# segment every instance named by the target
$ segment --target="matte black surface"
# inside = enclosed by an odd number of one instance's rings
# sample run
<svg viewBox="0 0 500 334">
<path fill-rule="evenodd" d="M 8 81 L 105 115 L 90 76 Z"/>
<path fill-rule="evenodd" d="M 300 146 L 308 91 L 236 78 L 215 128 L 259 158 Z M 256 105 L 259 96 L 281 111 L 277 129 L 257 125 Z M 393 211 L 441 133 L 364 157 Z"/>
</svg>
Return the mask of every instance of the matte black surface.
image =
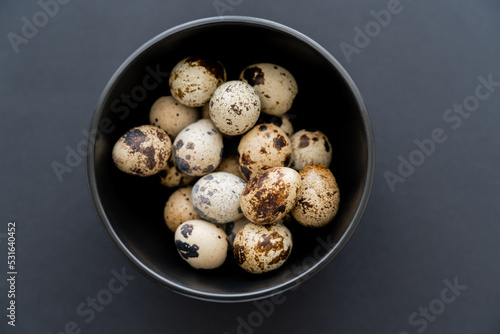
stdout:
<svg viewBox="0 0 500 334">
<path fill-rule="evenodd" d="M 355 29 L 375 20 L 370 11 L 381 12 L 393 1 L 272 1 L 232 1 L 225 14 L 257 16 L 283 23 L 313 38 L 337 58 L 353 78 L 365 100 L 374 129 L 377 150 L 375 180 L 369 204 L 358 229 L 342 252 L 322 271 L 297 288 L 268 303 L 216 304 L 189 299 L 156 285 L 130 266 L 109 242 L 94 212 L 86 184 L 85 157 L 75 158 L 60 183 L 51 164 L 56 161 L 64 165 L 68 150 L 81 150 L 100 93 L 116 69 L 139 46 L 162 31 L 194 19 L 217 15 L 212 1 L 85 1 L 69 1 L 15 53 L 6 35 L 11 31 L 21 36 L 24 16 L 29 20 L 41 9 L 36 1 L 1 1 L 0 5 L 0 104 L 2 113 L 0 178 L 2 187 L 0 245 L 0 263 L 6 263 L 7 222 L 17 221 L 17 327 L 7 326 L 5 315 L 0 314 L 0 333 L 50 333 L 71 332 L 76 325 L 81 333 L 160 333 L 167 332 L 248 333 L 290 332 L 299 333 L 416 333 L 427 325 L 422 333 L 500 333 L 500 277 L 498 169 L 500 87 L 496 86 L 467 118 L 446 122 L 447 109 L 475 94 L 481 77 L 500 82 L 500 5 L 497 1 L 401 0 L 398 14 L 348 60 L 339 46 L 343 42 L 354 45 Z M 437 127 L 448 137 L 392 192 L 383 174 L 387 171 L 398 174 L 399 156 L 407 159 L 417 147 L 414 141 L 428 139 Z M 96 296 L 105 302 L 110 281 L 115 292 L 110 302 L 92 313 L 89 305 Z M 440 311 L 441 292 L 456 281 L 460 288 L 458 297 L 448 288 L 445 298 L 457 297 Z M 0 303 L 7 308 L 6 267 L 0 273 Z M 123 271 L 132 276 L 121 291 L 114 276 Z M 430 321 L 418 314 L 420 307 L 429 309 L 430 304 L 439 315 L 429 314 Z M 408 321 L 416 311 L 418 324 L 413 326 Z M 325 114 L 331 105 L 325 102 Z"/>
</svg>

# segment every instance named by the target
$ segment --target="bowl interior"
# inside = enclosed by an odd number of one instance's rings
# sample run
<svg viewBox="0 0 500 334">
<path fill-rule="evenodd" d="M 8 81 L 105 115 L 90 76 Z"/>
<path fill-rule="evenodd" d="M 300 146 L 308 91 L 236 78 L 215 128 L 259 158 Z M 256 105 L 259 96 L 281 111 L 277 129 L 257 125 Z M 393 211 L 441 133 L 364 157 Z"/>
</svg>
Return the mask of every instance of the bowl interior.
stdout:
<svg viewBox="0 0 500 334">
<path fill-rule="evenodd" d="M 354 230 L 366 203 L 367 189 L 371 183 L 372 156 L 370 151 L 371 139 L 363 104 L 343 70 L 312 42 L 302 35 L 276 25 L 248 20 L 212 20 L 168 32 L 149 42 L 126 61 L 111 80 L 101 98 L 93 121 L 92 130 L 98 131 L 97 139 L 90 149 L 88 170 L 92 197 L 106 231 L 120 251 L 150 278 L 181 293 L 204 299 L 225 300 L 247 300 L 277 293 L 302 281 L 327 263 L 340 250 Z M 339 184 L 341 200 L 338 216 L 328 225 L 320 229 L 306 229 L 294 224 L 290 226 L 294 240 L 293 250 L 287 262 L 279 270 L 261 275 L 251 275 L 240 269 L 232 258 L 221 267 L 211 271 L 199 271 L 192 268 L 178 255 L 173 242 L 173 235 L 163 221 L 163 208 L 172 190 L 161 186 L 157 176 L 142 178 L 125 174 L 114 166 L 111 155 L 114 143 L 129 128 L 148 123 L 148 112 L 154 101 L 161 96 L 169 95 L 168 76 L 170 70 L 179 60 L 192 55 L 200 55 L 217 59 L 225 65 L 229 80 L 237 79 L 241 70 L 248 65 L 259 62 L 276 63 L 288 69 L 297 79 L 299 91 L 290 114 L 296 131 L 302 129 L 318 129 L 325 133 L 332 143 L 333 157 L 331 168 Z M 225 149 L 230 150 L 235 147 L 229 141 Z"/>
</svg>

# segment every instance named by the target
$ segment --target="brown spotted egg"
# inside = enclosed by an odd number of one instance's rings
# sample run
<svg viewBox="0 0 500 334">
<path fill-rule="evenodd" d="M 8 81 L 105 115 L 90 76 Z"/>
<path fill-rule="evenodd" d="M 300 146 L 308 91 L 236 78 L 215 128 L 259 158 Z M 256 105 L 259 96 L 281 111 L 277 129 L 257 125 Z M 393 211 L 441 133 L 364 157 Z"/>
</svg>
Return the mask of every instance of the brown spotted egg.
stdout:
<svg viewBox="0 0 500 334">
<path fill-rule="evenodd" d="M 116 166 L 124 172 L 131 174 L 145 177 L 153 175 L 161 171 L 167 166 L 172 150 L 172 145 L 169 137 L 166 132 L 152 125 L 143 125 L 131 129 L 124 134 L 115 144 L 112 153 L 112 158 Z"/>
<path fill-rule="evenodd" d="M 214 124 L 222 133 L 233 136 L 239 135 L 245 133 L 254 126 L 258 119 L 260 114 L 261 104 L 259 97 L 253 88 L 247 83 L 235 80 L 226 82 L 217 88 L 210 99 L 209 108 L 210 117 Z"/>
<path fill-rule="evenodd" d="M 248 223 L 238 232 L 234 240 L 233 247 L 233 254 L 240 267 L 250 273 L 257 274 L 268 272 L 276 269 L 282 266 L 288 258 L 291 252 L 293 244 L 291 232 L 287 227 L 280 223 L 273 225 L 257 225 L 252 223 Z"/>
<path fill-rule="evenodd" d="M 178 101 L 184 105 L 190 107 L 201 107 L 209 101 L 211 96 L 217 87 L 226 81 L 226 72 L 224 67 L 220 62 L 200 57 L 195 56 L 185 58 L 175 65 L 170 74 L 169 79 L 169 85 L 172 96 Z"/>
<path fill-rule="evenodd" d="M 283 167 L 274 167 L 261 172 L 249 180 L 246 185 L 241 196 L 240 203 L 241 209 L 246 218 L 257 224 L 270 224 L 282 219 L 290 212 L 295 204 L 301 183 L 300 174 L 291 168 Z"/>
<path fill-rule="evenodd" d="M 175 165 L 179 171 L 192 176 L 201 176 L 213 172 L 217 167 L 222 159 L 223 151 L 223 141 L 222 136 L 211 121 L 206 119 L 201 119 L 196 122 L 191 124 L 182 130 L 177 136 L 173 144 L 173 152 Z"/>
<path fill-rule="evenodd" d="M 159 172 L 160 181 L 161 185 L 169 188 L 182 187 L 188 185 L 192 183 L 196 180 L 196 177 L 188 175 L 177 170 L 173 161 L 173 155 L 171 160 L 169 159 L 167 167 L 163 170 Z"/>
<path fill-rule="evenodd" d="M 176 247 L 179 254 L 182 258 L 193 267 L 197 269 L 213 269 L 222 265 L 226 259 L 228 247 L 227 236 L 224 230 L 215 224 L 202 220 L 190 220 L 183 223 L 176 229 L 174 238 Z"/>
<path fill-rule="evenodd" d="M 301 185 L 295 206 L 291 212 L 296 221 L 302 225 L 308 227 L 322 227 L 328 224 L 337 214 L 339 207 L 340 198 L 339 189 L 334 176 L 330 170 L 325 166 L 321 164 L 307 165 L 300 171 Z"/>
<path fill-rule="evenodd" d="M 332 159 L 332 152 L 331 145 L 325 134 L 319 131 L 300 130 L 291 136 L 292 154 L 292 158 L 291 167 L 299 171 L 307 165 L 315 164 L 319 163 L 329 167 Z"/>
<path fill-rule="evenodd" d="M 258 94 L 260 98 L 262 106 L 262 112 L 272 115 L 280 116 L 284 114 L 291 108 L 294 99 L 298 92 L 297 82 L 291 73 L 283 67 L 274 64 L 266 63 L 259 63 L 247 67 L 240 73 L 240 80 L 249 83 L 255 90 Z"/>
<path fill-rule="evenodd" d="M 244 180 L 232 174 L 224 172 L 214 172 L 200 178 L 195 184 L 192 190 L 191 200 L 195 210 L 203 219 L 215 223 L 226 223 L 234 221 L 243 217 L 243 214 L 240 207 L 240 198 L 246 183 Z"/>
<path fill-rule="evenodd" d="M 261 113 L 261 116 L 258 121 L 257 124 L 261 124 L 270 123 L 275 125 L 279 127 L 286 133 L 289 138 L 293 135 L 294 131 L 293 125 L 290 119 L 290 116 L 288 115 L 274 116 L 266 114 Z"/>
<path fill-rule="evenodd" d="M 179 225 L 186 221 L 196 219 L 202 218 L 198 215 L 191 202 L 191 197 L 192 185 L 187 187 L 179 188 L 171 194 L 166 203 L 164 209 L 164 219 L 168 228 L 174 233 Z"/>
<path fill-rule="evenodd" d="M 271 167 L 288 167 L 291 162 L 292 152 L 291 141 L 284 131 L 275 125 L 271 124 L 262 124 L 256 126 L 242 137 L 238 146 L 239 162 L 241 171 L 244 176 L 248 180 L 261 171 Z"/>
<path fill-rule="evenodd" d="M 223 156 L 223 157 L 219 165 L 216 170 L 216 172 L 227 172 L 235 175 L 240 178 L 244 179 L 244 177 L 240 170 L 239 159 L 237 155 L 230 155 L 226 156 Z"/>
<path fill-rule="evenodd" d="M 153 104 L 150 110 L 149 117 L 150 124 L 154 125 L 166 131 L 173 141 L 181 130 L 190 124 L 196 121 L 199 117 L 199 111 L 195 108 L 187 107 L 180 103 L 171 96 L 163 96 L 156 100 Z"/>
</svg>

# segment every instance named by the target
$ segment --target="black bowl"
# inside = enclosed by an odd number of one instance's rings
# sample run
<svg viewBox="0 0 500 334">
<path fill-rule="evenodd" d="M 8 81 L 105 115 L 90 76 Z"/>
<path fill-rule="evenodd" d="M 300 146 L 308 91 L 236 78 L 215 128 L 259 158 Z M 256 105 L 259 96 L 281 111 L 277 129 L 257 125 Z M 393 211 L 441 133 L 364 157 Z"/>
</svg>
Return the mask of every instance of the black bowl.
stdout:
<svg viewBox="0 0 500 334">
<path fill-rule="evenodd" d="M 105 231 L 119 251 L 137 268 L 152 280 L 181 294 L 204 300 L 229 302 L 253 300 L 271 296 L 296 286 L 318 272 L 336 256 L 354 232 L 366 207 L 373 179 L 374 163 L 374 143 L 370 121 L 359 91 L 345 70 L 326 50 L 305 35 L 275 22 L 249 17 L 218 17 L 198 20 L 175 27 L 153 38 L 137 50 L 121 65 L 104 89 L 92 121 L 89 141 L 87 168 L 91 197 Z M 298 81 L 299 92 L 289 113 L 296 130 L 305 129 L 319 129 L 327 135 L 332 143 L 333 157 L 331 168 L 339 184 L 341 199 L 338 215 L 329 225 L 319 229 L 307 229 L 294 224 L 290 226 L 294 239 L 294 246 L 288 261 L 276 271 L 259 275 L 252 275 L 239 268 L 230 257 L 222 267 L 211 271 L 195 270 L 182 260 L 175 248 L 172 234 L 163 222 L 163 208 L 171 190 L 161 186 L 155 176 L 144 178 L 128 175 L 118 170 L 112 161 L 111 152 L 116 141 L 124 132 L 132 127 L 148 123 L 148 112 L 153 102 L 161 96 L 169 95 L 168 78 L 169 71 L 179 60 L 192 55 L 200 55 L 220 60 L 226 67 L 229 80 L 237 79 L 241 70 L 248 65 L 259 62 L 276 63 L 288 69 Z"/>
</svg>

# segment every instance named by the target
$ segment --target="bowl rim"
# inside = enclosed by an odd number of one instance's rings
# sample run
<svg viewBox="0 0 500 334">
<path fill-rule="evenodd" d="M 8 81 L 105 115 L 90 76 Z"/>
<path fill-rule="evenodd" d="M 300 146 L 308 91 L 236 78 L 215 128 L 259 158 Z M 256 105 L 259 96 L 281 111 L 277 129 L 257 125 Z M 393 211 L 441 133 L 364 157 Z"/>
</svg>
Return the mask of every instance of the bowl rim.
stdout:
<svg viewBox="0 0 500 334">
<path fill-rule="evenodd" d="M 171 281 L 156 273 L 145 265 L 131 252 L 114 231 L 111 224 L 106 215 L 98 193 L 94 165 L 95 143 L 89 136 L 87 148 L 87 163 L 86 167 L 88 186 L 94 208 L 105 232 L 117 250 L 138 270 L 146 277 L 182 295 L 206 301 L 225 302 L 240 302 L 251 301 L 271 297 L 284 292 L 299 285 L 317 273 L 335 258 L 347 243 L 357 228 L 368 203 L 373 183 L 375 160 L 375 151 L 373 131 L 368 113 L 360 92 L 351 77 L 339 62 L 325 49 L 311 38 L 296 30 L 277 22 L 261 18 L 246 16 L 216 16 L 194 20 L 175 26 L 160 33 L 143 44 L 132 53 L 118 68 L 107 83 L 100 96 L 92 119 L 89 133 L 97 129 L 106 99 L 117 80 L 124 70 L 133 64 L 134 60 L 151 46 L 169 36 L 188 29 L 216 23 L 238 23 L 258 26 L 266 28 L 271 28 L 292 36 L 307 44 L 334 66 L 348 86 L 355 99 L 360 112 L 367 141 L 367 164 L 366 176 L 360 202 L 346 231 L 331 250 L 314 263 L 311 267 L 302 273 L 285 280 L 274 286 L 255 291 L 243 293 L 214 293 L 197 290 Z"/>
</svg>

